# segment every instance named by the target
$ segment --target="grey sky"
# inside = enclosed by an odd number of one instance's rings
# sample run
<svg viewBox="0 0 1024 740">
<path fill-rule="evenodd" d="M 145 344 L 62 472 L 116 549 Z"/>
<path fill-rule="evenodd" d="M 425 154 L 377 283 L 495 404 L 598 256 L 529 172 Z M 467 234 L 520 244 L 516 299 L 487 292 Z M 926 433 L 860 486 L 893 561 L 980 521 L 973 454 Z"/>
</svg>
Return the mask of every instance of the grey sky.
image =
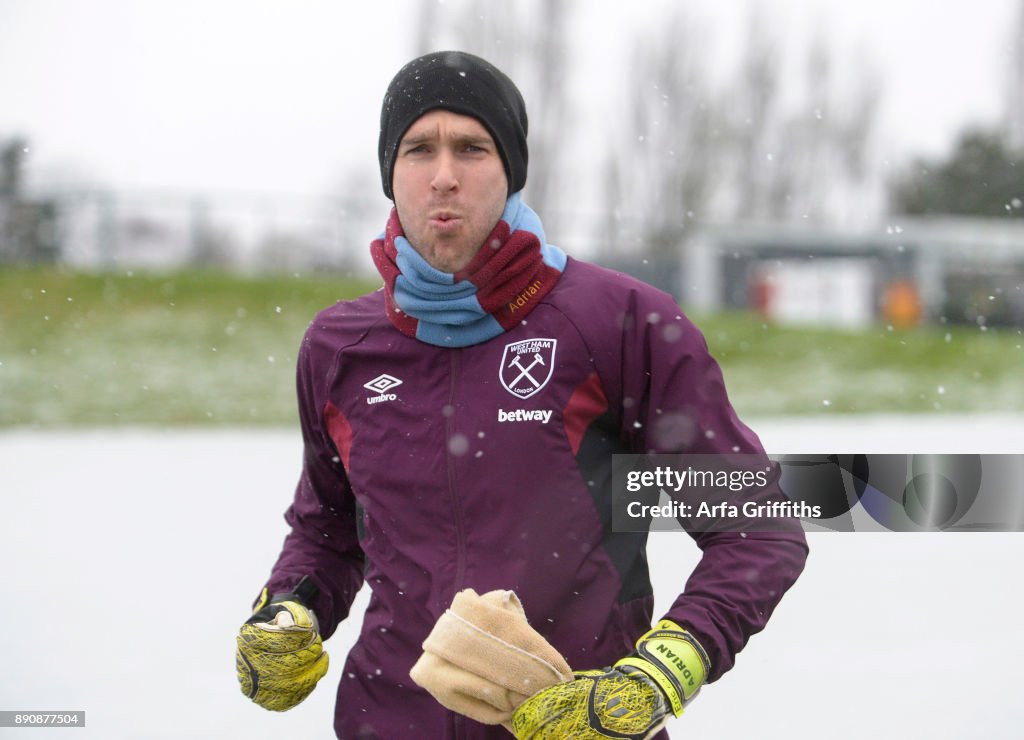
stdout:
<svg viewBox="0 0 1024 740">
<path fill-rule="evenodd" d="M 410 57 L 417 3 L 411 0 L 372 3 L 239 1 L 0 0 L 0 138 L 20 132 L 31 139 L 30 171 L 37 178 L 83 178 L 112 185 L 204 189 L 239 189 L 292 193 L 323 193 L 335 188 L 354 172 L 374 175 L 378 105 L 390 76 Z M 880 155 L 896 159 L 913 151 L 934 153 L 944 149 L 958 129 L 969 121 L 995 122 L 1002 111 L 1010 35 L 1018 0 L 901 0 L 854 2 L 847 0 L 776 0 L 763 4 L 794 58 L 812 28 L 823 26 L 843 58 L 861 49 L 879 71 L 885 89 L 879 134 Z M 624 69 L 624 28 L 652 28 L 666 2 L 641 0 L 626 4 L 602 1 L 583 3 L 587 9 L 573 46 L 591 68 L 613 74 Z M 745 15 L 751 2 L 692 2 L 689 7 L 704 22 L 720 65 L 728 66 L 745 34 Z M 600 116 L 607 86 L 599 76 L 593 88 L 576 89 L 575 98 Z M 440 3 L 442 15 L 458 3 Z"/>
</svg>

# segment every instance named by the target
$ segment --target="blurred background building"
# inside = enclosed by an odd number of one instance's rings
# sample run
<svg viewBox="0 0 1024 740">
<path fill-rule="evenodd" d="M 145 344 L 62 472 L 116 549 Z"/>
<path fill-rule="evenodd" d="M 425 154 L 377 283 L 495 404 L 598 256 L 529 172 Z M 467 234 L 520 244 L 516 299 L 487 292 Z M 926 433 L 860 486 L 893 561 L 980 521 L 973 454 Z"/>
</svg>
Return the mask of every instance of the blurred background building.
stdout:
<svg viewBox="0 0 1024 740">
<path fill-rule="evenodd" d="M 682 248 L 675 292 L 689 305 L 704 311 L 753 309 L 780 323 L 830 325 L 859 330 L 877 322 L 905 329 L 921 322 L 974 324 L 984 326 L 1024 324 L 1024 222 L 966 217 L 907 217 L 883 233 L 863 233 L 781 225 L 737 225 L 702 229 Z"/>
</svg>

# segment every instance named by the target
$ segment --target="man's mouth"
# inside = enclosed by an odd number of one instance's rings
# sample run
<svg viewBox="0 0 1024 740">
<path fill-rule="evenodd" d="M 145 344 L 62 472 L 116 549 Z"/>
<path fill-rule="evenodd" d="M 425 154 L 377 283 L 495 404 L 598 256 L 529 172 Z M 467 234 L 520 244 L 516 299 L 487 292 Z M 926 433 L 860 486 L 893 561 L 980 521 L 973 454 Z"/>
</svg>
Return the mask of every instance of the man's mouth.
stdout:
<svg viewBox="0 0 1024 740">
<path fill-rule="evenodd" d="M 450 230 L 456 228 L 462 219 L 456 214 L 444 211 L 432 214 L 429 220 L 430 224 L 435 228 L 441 230 Z"/>
</svg>

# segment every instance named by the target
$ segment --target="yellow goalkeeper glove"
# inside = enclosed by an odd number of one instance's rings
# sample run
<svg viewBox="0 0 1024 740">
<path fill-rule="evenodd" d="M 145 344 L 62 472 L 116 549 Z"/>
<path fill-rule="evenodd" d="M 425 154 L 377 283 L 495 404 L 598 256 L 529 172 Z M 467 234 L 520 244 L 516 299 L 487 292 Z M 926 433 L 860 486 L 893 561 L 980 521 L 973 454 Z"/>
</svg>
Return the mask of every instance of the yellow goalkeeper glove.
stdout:
<svg viewBox="0 0 1024 740">
<path fill-rule="evenodd" d="M 517 708 L 512 717 L 512 729 L 518 740 L 552 740 L 566 738 L 593 740 L 608 738 L 643 740 L 656 734 L 670 715 L 679 716 L 687 702 L 692 699 L 706 679 L 710 666 L 706 652 L 689 632 L 669 620 L 662 620 L 658 625 L 640 638 L 633 654 L 619 661 L 611 669 L 576 672 L 574 681 L 554 685 L 537 693 Z"/>
<path fill-rule="evenodd" d="M 328 670 L 328 655 L 324 651 L 315 615 L 308 607 L 318 592 L 316 584 L 304 577 L 291 592 L 270 597 L 265 588 L 251 618 L 243 624 L 237 637 L 236 670 L 243 694 L 266 709 L 280 712 L 290 709 L 305 699 Z"/>
</svg>

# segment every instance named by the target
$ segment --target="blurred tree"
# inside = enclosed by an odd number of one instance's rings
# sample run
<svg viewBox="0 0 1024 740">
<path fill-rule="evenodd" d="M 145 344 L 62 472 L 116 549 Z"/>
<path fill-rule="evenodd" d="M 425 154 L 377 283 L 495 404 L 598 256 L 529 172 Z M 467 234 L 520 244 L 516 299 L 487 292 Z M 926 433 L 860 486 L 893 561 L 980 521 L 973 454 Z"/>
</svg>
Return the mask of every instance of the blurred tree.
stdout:
<svg viewBox="0 0 1024 740">
<path fill-rule="evenodd" d="M 438 34 L 440 24 L 438 12 L 441 6 L 436 0 L 421 0 L 418 6 L 418 16 L 413 25 L 415 29 L 414 46 L 416 55 L 420 55 L 442 48 Z"/>
<path fill-rule="evenodd" d="M 1018 0 L 1017 15 L 1012 26 L 1007 74 L 1005 125 L 1009 145 L 1016 149 L 1024 148 L 1024 0 Z"/>
<path fill-rule="evenodd" d="M 853 60 L 845 77 L 839 77 L 836 48 L 819 29 L 811 41 L 801 75 L 784 78 L 781 38 L 772 32 L 768 6 L 755 4 L 735 72 L 715 84 L 707 60 L 716 58 L 704 32 L 684 7 L 661 21 L 655 35 L 636 38 L 629 110 L 628 131 L 619 133 L 626 144 L 607 155 L 614 162 L 605 166 L 604 177 L 626 178 L 623 184 L 605 183 L 606 210 L 618 210 L 636 217 L 637 224 L 618 223 L 617 243 L 628 244 L 623 238 L 627 229 L 640 230 L 645 251 L 650 255 L 674 256 L 691 222 L 776 220 L 824 221 L 841 219 L 870 180 L 868 162 L 881 88 L 873 69 L 861 56 Z M 628 198 L 628 206 L 612 199 Z"/>
<path fill-rule="evenodd" d="M 890 194 L 892 211 L 909 215 L 948 214 L 1021 217 L 1024 213 L 1024 170 L 1019 163 L 1024 161 L 1024 152 L 1011 148 L 1005 133 L 997 130 L 970 129 L 962 133 L 948 159 L 933 160 L 919 158 L 892 183 Z"/>
<path fill-rule="evenodd" d="M 12 202 L 18 200 L 22 193 L 22 183 L 24 154 L 27 150 L 27 142 L 21 138 L 13 138 L 5 142 L 0 140 L 0 199 Z"/>
<path fill-rule="evenodd" d="M 790 141 L 780 129 L 781 56 L 775 39 L 765 33 L 766 21 L 764 6 L 758 5 L 750 15 L 744 54 L 740 62 L 736 79 L 726 96 L 730 120 L 728 125 L 730 144 L 735 150 L 736 171 L 733 175 L 736 201 L 732 206 L 735 216 L 757 219 L 779 215 L 785 211 L 789 193 L 792 188 L 792 158 L 779 157 L 779 149 Z"/>
<path fill-rule="evenodd" d="M 721 160 L 718 155 L 725 145 L 718 122 L 718 107 L 711 98 L 702 61 L 705 57 L 702 32 L 684 12 L 677 9 L 661 22 L 653 37 L 637 39 L 627 92 L 628 130 L 619 134 L 629 145 L 609 148 L 605 177 L 620 179 L 604 186 L 605 196 L 615 199 L 605 204 L 605 211 L 628 213 L 630 219 L 617 221 L 616 232 L 608 235 L 616 244 L 639 237 L 644 251 L 654 257 L 674 255 L 689 221 L 702 217 L 720 175 Z"/>
<path fill-rule="evenodd" d="M 1007 59 L 1005 109 L 1001 126 L 988 128 L 980 126 L 968 127 L 962 130 L 949 155 L 944 158 L 919 158 L 889 182 L 890 211 L 910 215 L 943 214 L 1021 217 L 1024 213 L 1022 206 L 1024 199 L 1024 0 L 1017 0 L 1016 16 L 1010 27 Z"/>
<path fill-rule="evenodd" d="M 38 263 L 55 261 L 59 254 L 58 230 L 57 226 L 58 212 L 56 202 L 50 199 L 30 199 L 25 196 L 23 179 L 24 175 L 25 156 L 28 151 L 27 141 L 19 137 L 0 142 L 0 260 Z"/>
<path fill-rule="evenodd" d="M 870 65 L 861 56 L 850 67 L 856 72 L 843 82 L 838 75 L 835 51 L 829 40 L 819 29 L 810 45 L 804 67 L 805 98 L 802 105 L 790 112 L 782 112 L 783 124 L 771 165 L 769 178 L 770 208 L 764 215 L 776 220 L 828 221 L 842 215 L 845 206 L 868 179 L 867 159 L 881 94 L 881 86 Z"/>
</svg>

